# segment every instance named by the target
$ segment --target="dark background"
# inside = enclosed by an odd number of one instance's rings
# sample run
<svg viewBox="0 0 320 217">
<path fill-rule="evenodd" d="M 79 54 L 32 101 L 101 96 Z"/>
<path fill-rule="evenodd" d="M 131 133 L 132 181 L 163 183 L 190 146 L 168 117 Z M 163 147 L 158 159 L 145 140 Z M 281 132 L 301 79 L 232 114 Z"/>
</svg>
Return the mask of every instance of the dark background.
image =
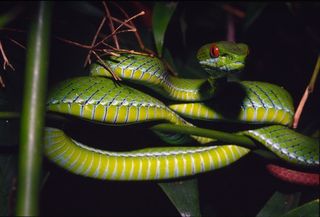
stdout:
<svg viewBox="0 0 320 217">
<path fill-rule="evenodd" d="M 245 12 L 246 18 L 234 18 L 235 23 L 236 41 L 247 43 L 251 49 L 243 79 L 265 81 L 282 86 L 291 93 L 296 107 L 311 77 L 320 49 L 320 31 L 319 27 L 320 13 L 320 4 L 316 2 L 304 3 L 300 2 L 256 3 L 252 2 L 230 3 L 215 3 L 214 2 L 180 2 L 168 27 L 165 39 L 165 45 L 171 53 L 182 77 L 203 77 L 204 74 L 195 61 L 195 53 L 200 46 L 213 41 L 226 40 L 228 13 L 223 9 L 223 5 L 229 4 Z M 56 166 L 44 159 L 44 175 L 48 170 L 50 174 L 41 191 L 41 215 L 60 215 L 161 216 L 179 215 L 173 205 L 155 182 L 115 182 L 95 180 L 74 175 Z M 313 189 L 287 184 L 275 179 L 264 170 L 264 161 L 252 154 L 225 168 L 217 171 L 199 175 L 199 188 L 202 213 L 208 216 L 215 214 L 219 216 L 255 216 L 276 190 L 291 193 L 303 190 L 302 201 L 307 201 L 318 193 Z M 90 43 L 103 14 L 102 4 L 98 2 L 91 3 L 79 2 L 62 3 L 55 2 L 53 12 L 49 73 L 49 87 L 64 79 L 81 75 L 88 75 L 88 69 L 82 67 L 88 51 L 57 40 L 57 36 L 86 44 Z M 135 126 L 123 129 L 116 129 L 104 126 L 98 126 L 78 120 L 65 125 L 76 135 L 89 138 L 84 138 L 98 144 L 108 141 L 108 143 L 125 143 L 129 141 L 138 144 L 161 143 L 155 136 Z M 0 37 L 4 44 L 11 62 L 16 67 L 15 71 L 0 71 L 8 87 L 1 92 L 14 109 L 19 110 L 21 101 L 23 82 L 25 51 L 10 43 L 8 36 L 20 40 L 22 44 L 26 45 L 26 32 L 1 31 Z M 135 22 L 148 48 L 155 50 L 152 35 L 151 14 L 154 2 L 120 2 L 119 4 L 127 11 L 130 17 L 144 9 L 147 14 L 142 18 L 138 18 Z M 318 85 L 306 104 L 298 131 L 303 131 L 312 126 L 319 126 L 319 113 L 320 109 L 319 96 L 319 78 Z M 7 2 L 1 4 L 1 13 L 20 4 L 23 12 L 7 26 L 26 31 L 34 8 L 34 3 Z M 134 38 L 124 34 L 121 38 L 123 45 L 132 46 Z M 119 12 L 111 7 L 112 16 L 120 16 Z M 11 142 L 18 143 L 16 135 Z M 186 29 L 181 28 L 181 22 L 185 23 Z M 106 26 L 104 33 L 109 34 Z"/>
</svg>

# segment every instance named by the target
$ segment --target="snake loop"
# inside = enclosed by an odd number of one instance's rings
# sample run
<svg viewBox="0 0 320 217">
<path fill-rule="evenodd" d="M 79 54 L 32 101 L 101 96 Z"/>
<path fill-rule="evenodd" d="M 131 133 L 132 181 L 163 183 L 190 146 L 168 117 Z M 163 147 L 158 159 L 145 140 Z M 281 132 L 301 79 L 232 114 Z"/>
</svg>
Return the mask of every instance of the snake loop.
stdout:
<svg viewBox="0 0 320 217">
<path fill-rule="evenodd" d="M 294 112 L 292 99 L 289 93 L 281 87 L 263 82 L 246 81 L 222 83 L 220 77 L 242 69 L 248 52 L 248 47 L 244 44 L 239 44 L 228 42 L 217 42 L 212 44 L 205 45 L 199 49 L 197 56 L 200 64 L 210 75 L 210 79 L 184 79 L 170 76 L 158 58 L 133 54 L 122 54 L 116 57 L 110 57 L 104 61 L 114 73 L 125 80 L 146 86 L 161 95 L 171 100 L 176 100 L 167 105 L 153 97 L 124 84 L 116 85 L 109 79 L 103 77 L 111 77 L 108 71 L 98 64 L 93 64 L 91 70 L 91 77 L 79 77 L 62 82 L 52 90 L 48 100 L 47 107 L 49 111 L 67 114 L 112 125 L 132 124 L 150 121 L 163 121 L 184 126 L 194 126 L 180 116 L 192 119 L 234 121 L 238 122 L 280 124 L 242 132 L 238 132 L 253 139 L 285 161 L 292 164 L 313 168 L 319 166 L 319 142 L 296 132 L 283 125 L 291 126 Z M 212 139 L 195 136 L 190 136 L 201 144 L 196 147 L 177 147 L 151 148 L 120 153 L 104 151 L 86 146 L 70 138 L 59 129 L 47 128 L 45 152 L 48 157 L 62 167 L 74 173 L 95 178 L 113 180 L 147 180 L 168 179 L 192 175 L 227 166 L 249 153 L 249 149 L 230 144 L 221 146 L 200 146 L 208 142 Z M 183 144 L 188 136 L 181 136 L 158 133 L 161 138 L 172 144 Z M 234 87 L 233 92 L 221 91 L 225 87 L 230 87 Z M 236 109 L 230 116 L 228 112 L 229 108 Z"/>
</svg>

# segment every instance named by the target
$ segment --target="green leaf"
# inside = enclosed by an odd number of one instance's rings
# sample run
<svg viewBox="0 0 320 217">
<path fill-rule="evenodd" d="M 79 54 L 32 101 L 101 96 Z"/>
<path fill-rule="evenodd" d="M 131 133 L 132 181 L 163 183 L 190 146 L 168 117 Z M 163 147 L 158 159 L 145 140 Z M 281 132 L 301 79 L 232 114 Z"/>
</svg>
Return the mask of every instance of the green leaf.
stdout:
<svg viewBox="0 0 320 217">
<path fill-rule="evenodd" d="M 2 14 L 0 14 L 0 28 L 1 28 L 8 24 L 8 23 L 16 18 L 20 11 L 20 8 L 18 7 L 13 9 L 12 10 L 7 12 L 8 13 Z"/>
<path fill-rule="evenodd" d="M 186 36 L 187 38 L 187 34 L 188 22 L 187 24 L 186 19 L 185 10 L 180 17 L 179 19 L 180 27 L 182 35 L 182 40 L 184 48 L 185 47 L 187 47 Z"/>
<path fill-rule="evenodd" d="M 153 27 L 153 31 L 156 47 L 159 57 L 161 57 L 163 48 L 165 33 L 170 20 L 174 12 L 177 5 L 177 3 L 173 2 L 157 2 L 154 7 L 153 12 L 152 21 Z"/>
<path fill-rule="evenodd" d="M 250 2 L 252 3 L 248 4 L 247 3 L 246 14 L 244 25 L 244 30 L 247 30 L 250 26 L 259 16 L 263 10 L 269 3 L 263 2 Z"/>
<path fill-rule="evenodd" d="M 294 217 L 303 216 L 314 217 L 319 216 L 319 199 L 316 199 L 316 200 L 309 202 L 297 208 L 290 211 L 281 217 Z"/>
<path fill-rule="evenodd" d="M 97 8 L 92 2 L 86 1 L 73 1 L 69 2 L 67 1 L 62 4 L 64 4 L 68 7 L 70 11 L 75 11 L 80 13 L 86 16 L 101 17 L 103 17 L 104 13 L 103 10 L 100 10 L 104 7 Z"/>
<path fill-rule="evenodd" d="M 198 183 L 196 178 L 192 179 L 188 180 L 175 182 L 159 183 L 159 184 L 162 189 L 166 194 L 182 216 L 201 216 L 200 210 L 199 199 L 198 187 Z"/>
<path fill-rule="evenodd" d="M 294 208 L 298 205 L 300 197 L 300 192 L 289 194 L 287 194 L 279 192 L 275 192 L 262 209 L 258 214 L 257 217 L 264 217 L 277 216 L 282 215 L 288 211 Z"/>
<path fill-rule="evenodd" d="M 163 51 L 163 58 L 166 63 L 167 64 L 172 68 L 170 69 L 174 71 L 173 72 L 171 72 L 177 76 L 178 74 L 177 68 L 176 67 L 172 56 L 170 51 L 165 47 Z"/>
<path fill-rule="evenodd" d="M 17 166 L 16 167 L 17 161 L 17 156 L 12 154 L 5 154 L 1 153 L 0 156 L 0 210 L 0 216 L 11 216 L 15 213 L 13 213 L 14 207 L 13 208 L 14 202 L 15 188 L 16 186 Z"/>
</svg>

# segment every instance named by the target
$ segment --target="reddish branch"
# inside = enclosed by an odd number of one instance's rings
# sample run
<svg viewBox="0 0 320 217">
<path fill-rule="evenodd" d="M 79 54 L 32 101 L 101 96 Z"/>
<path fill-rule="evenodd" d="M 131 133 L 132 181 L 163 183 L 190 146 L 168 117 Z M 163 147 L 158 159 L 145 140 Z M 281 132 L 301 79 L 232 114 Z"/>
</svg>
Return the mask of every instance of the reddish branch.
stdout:
<svg viewBox="0 0 320 217">
<path fill-rule="evenodd" d="M 119 56 L 119 53 L 128 53 L 146 55 L 153 55 L 153 53 L 146 49 L 136 28 L 132 21 L 138 17 L 143 15 L 146 13 L 143 11 L 131 17 L 116 3 L 112 2 L 121 12 L 125 18 L 124 22 L 120 19 L 113 17 L 111 14 L 107 4 L 104 1 L 103 4 L 105 11 L 105 15 L 101 21 L 97 30 L 94 36 L 90 45 L 86 45 L 76 42 L 58 37 L 58 39 L 75 46 L 83 48 L 89 51 L 86 57 L 84 65 L 91 64 L 91 56 L 93 55 L 98 61 L 101 64 L 111 73 L 115 80 L 121 80 L 104 62 L 101 58 L 102 56 L 107 55 Z M 122 33 L 126 33 L 129 32 L 133 32 L 140 46 L 141 50 L 146 51 L 146 53 L 132 50 L 122 49 L 117 36 Z M 108 23 L 111 33 L 104 37 L 98 41 L 98 38 L 102 31 L 102 30 L 106 23 Z M 108 40 L 112 38 L 114 46 L 107 44 Z M 115 28 L 115 22 L 117 25 Z"/>
<path fill-rule="evenodd" d="M 315 85 L 316 80 L 319 73 L 320 65 L 320 55 L 318 55 L 317 62 L 313 73 L 310 81 L 307 87 L 306 88 L 304 93 L 301 99 L 298 107 L 294 116 L 293 128 L 297 128 L 299 121 L 301 115 L 305 104 L 307 100 L 309 95 L 313 92 Z"/>
<path fill-rule="evenodd" d="M 5 53 L 1 40 L 0 41 L 0 49 L 1 55 L 3 59 L 3 69 L 6 70 L 6 66 L 10 67 L 13 71 L 14 69 L 14 68 L 10 63 Z"/>
<path fill-rule="evenodd" d="M 8 38 L 9 40 L 18 46 L 24 49 L 26 49 L 26 47 L 19 42 L 11 38 Z"/>
<path fill-rule="evenodd" d="M 5 84 L 1 75 L 0 76 L 0 84 L 3 89 L 5 86 Z"/>
<path fill-rule="evenodd" d="M 93 48 L 96 48 L 97 47 L 107 40 L 111 37 L 115 36 L 114 35 L 118 34 L 119 29 L 125 25 L 124 23 L 127 23 L 128 25 L 128 22 L 136 18 L 145 14 L 143 10 L 142 12 L 139 13 L 126 20 L 119 25 L 113 32 L 112 30 L 112 33 L 108 35 L 97 43 L 95 45 Z M 131 31 L 136 31 L 135 27 L 134 29 L 131 29 Z"/>
<path fill-rule="evenodd" d="M 98 36 L 106 20 L 106 17 L 103 17 L 103 18 L 93 39 L 91 44 L 90 49 L 92 49 L 93 45 L 94 46 Z M 92 50 L 90 50 L 86 58 L 84 65 L 85 67 L 87 64 L 91 64 L 90 55 L 91 55 L 91 51 Z"/>
<path fill-rule="evenodd" d="M 6 70 L 8 66 L 11 70 L 15 70 L 13 66 L 10 62 L 7 56 L 3 45 L 1 39 L 0 42 L 0 53 L 1 57 L 3 60 L 3 69 Z M 25 33 L 25 31 L 17 29 L 9 28 L 0 28 L 0 31 L 5 31 L 14 32 Z M 24 48 L 25 50 L 25 46 L 22 45 L 22 44 L 15 40 L 9 37 L 7 37 L 10 41 L 18 46 Z M 0 85 L 3 89 L 5 86 L 5 84 L 3 79 L 1 75 L 0 76 Z"/>
<path fill-rule="evenodd" d="M 111 32 L 115 32 L 115 30 L 111 16 L 110 12 L 105 1 L 103 1 L 104 9 L 105 7 L 106 16 L 107 16 L 109 20 L 109 24 L 111 31 Z M 116 47 L 117 48 L 119 49 L 120 48 L 118 40 L 116 35 L 111 36 L 113 37 L 113 40 Z"/>
<path fill-rule="evenodd" d="M 129 28 L 133 28 L 137 31 L 134 32 L 134 34 L 138 42 L 141 49 L 144 50 L 145 50 L 145 47 L 142 41 L 139 33 L 138 30 L 134 24 L 130 19 L 128 15 L 117 3 L 113 2 L 112 2 L 122 13 L 126 18 L 128 20 L 130 20 L 128 26 L 125 22 L 124 24 Z M 143 10 L 144 14 L 146 13 Z"/>
<path fill-rule="evenodd" d="M 230 5 L 226 4 L 225 3 L 222 7 L 224 10 L 233 15 L 239 18 L 243 18 L 247 15 L 244 12 Z"/>
</svg>

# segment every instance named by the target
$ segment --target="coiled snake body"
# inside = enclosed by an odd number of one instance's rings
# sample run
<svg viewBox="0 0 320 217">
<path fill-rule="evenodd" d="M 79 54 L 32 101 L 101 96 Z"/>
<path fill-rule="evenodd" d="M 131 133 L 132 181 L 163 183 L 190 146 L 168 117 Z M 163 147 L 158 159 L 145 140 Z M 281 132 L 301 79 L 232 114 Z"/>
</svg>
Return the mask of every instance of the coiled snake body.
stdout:
<svg viewBox="0 0 320 217">
<path fill-rule="evenodd" d="M 121 78 L 147 86 L 168 99 L 175 100 L 167 105 L 153 97 L 123 84 L 117 85 L 111 80 L 100 76 L 111 76 L 106 68 L 94 63 L 90 74 L 95 76 L 74 78 L 63 82 L 56 86 L 50 93 L 47 105 L 49 111 L 73 115 L 85 119 L 114 125 L 139 123 L 147 121 L 165 121 L 179 125 L 194 126 L 178 115 L 193 119 L 215 120 L 219 119 L 236 121 L 281 124 L 238 133 L 248 136 L 264 145 L 268 149 L 287 162 L 305 167 L 315 167 L 319 165 L 319 145 L 318 141 L 295 132 L 284 125 L 291 126 L 294 111 L 292 100 L 288 92 L 282 88 L 268 83 L 245 81 L 231 83 L 235 93 L 240 93 L 240 99 L 236 103 L 236 111 L 231 114 L 225 113 L 225 107 L 220 103 L 228 99 L 220 100 L 219 92 L 230 84 L 222 79 L 225 73 L 240 70 L 244 67 L 244 62 L 248 52 L 247 45 L 227 42 L 219 42 L 201 47 L 197 55 L 200 63 L 209 73 L 211 77 L 207 79 L 182 79 L 170 76 L 165 70 L 160 60 L 154 57 L 129 54 L 123 54 L 117 57 L 109 57 L 105 62 L 108 67 Z M 45 139 L 45 153 L 52 161 L 74 173 L 101 179 L 116 180 L 153 180 L 174 178 L 192 175 L 212 170 L 226 166 L 247 154 L 251 150 L 233 144 L 220 146 L 200 146 L 213 140 L 207 138 L 192 136 L 200 145 L 193 147 L 175 147 L 149 148 L 136 151 L 122 152 L 112 152 L 99 150 L 82 144 L 68 137 L 62 130 L 47 127 Z M 174 144 L 183 143 L 180 137 L 165 135 L 158 133 L 165 141 Z"/>
</svg>

